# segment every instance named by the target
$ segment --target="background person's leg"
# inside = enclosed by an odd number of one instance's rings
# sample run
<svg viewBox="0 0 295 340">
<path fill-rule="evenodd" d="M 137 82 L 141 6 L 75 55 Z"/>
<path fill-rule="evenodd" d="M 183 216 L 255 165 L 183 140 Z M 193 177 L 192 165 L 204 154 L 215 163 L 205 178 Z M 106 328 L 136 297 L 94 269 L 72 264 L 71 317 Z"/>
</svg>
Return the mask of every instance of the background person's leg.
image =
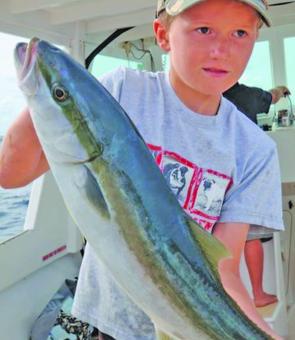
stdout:
<svg viewBox="0 0 295 340">
<path fill-rule="evenodd" d="M 263 287 L 263 274 L 264 252 L 262 244 L 261 239 L 253 239 L 255 240 L 250 240 L 246 242 L 245 249 L 245 258 L 248 269 L 250 279 L 251 283 L 254 300 L 256 307 L 260 307 L 268 305 L 277 302 L 277 297 L 268 293 L 264 292 Z"/>
</svg>

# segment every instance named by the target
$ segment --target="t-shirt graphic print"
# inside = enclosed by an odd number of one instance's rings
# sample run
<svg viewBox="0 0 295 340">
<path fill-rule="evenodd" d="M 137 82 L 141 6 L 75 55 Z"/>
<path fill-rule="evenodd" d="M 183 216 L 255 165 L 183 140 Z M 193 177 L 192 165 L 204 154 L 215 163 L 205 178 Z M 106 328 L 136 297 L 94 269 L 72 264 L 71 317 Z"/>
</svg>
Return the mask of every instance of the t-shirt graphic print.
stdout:
<svg viewBox="0 0 295 340">
<path fill-rule="evenodd" d="M 152 153 L 170 188 L 176 196 L 183 209 L 198 223 L 209 232 L 212 232 L 213 227 L 220 217 L 221 210 L 225 195 L 232 183 L 231 177 L 211 169 L 204 169 L 184 158 L 177 153 L 164 150 L 159 146 L 148 144 L 149 149 Z"/>
</svg>

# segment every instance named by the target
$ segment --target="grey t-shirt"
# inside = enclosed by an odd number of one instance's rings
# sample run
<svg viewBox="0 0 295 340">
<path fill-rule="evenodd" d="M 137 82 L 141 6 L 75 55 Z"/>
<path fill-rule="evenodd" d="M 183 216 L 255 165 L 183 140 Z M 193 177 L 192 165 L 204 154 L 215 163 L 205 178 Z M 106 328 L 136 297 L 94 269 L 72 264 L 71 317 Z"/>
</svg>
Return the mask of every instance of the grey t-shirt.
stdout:
<svg viewBox="0 0 295 340">
<path fill-rule="evenodd" d="M 121 68 L 102 77 L 101 82 L 121 104 L 135 124 L 148 145 L 168 184 L 187 213 L 207 230 L 211 232 L 216 222 L 243 222 L 275 230 L 283 230 L 279 166 L 275 143 L 259 128 L 226 99 L 222 97 L 217 116 L 207 116 L 191 111 L 180 101 L 170 84 L 168 75 L 164 73 L 150 73 Z M 88 244 L 85 252 L 78 283 L 73 310 L 74 315 L 119 340 L 145 340 L 154 339 L 153 325 L 145 314 L 137 308 L 125 294 L 118 287 L 104 266 Z"/>
</svg>

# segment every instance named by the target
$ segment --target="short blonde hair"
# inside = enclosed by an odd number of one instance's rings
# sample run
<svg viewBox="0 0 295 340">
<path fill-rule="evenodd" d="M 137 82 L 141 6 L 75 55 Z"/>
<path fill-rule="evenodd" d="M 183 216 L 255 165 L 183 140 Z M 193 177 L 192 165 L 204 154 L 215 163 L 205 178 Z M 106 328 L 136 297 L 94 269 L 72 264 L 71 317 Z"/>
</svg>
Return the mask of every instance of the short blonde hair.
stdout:
<svg viewBox="0 0 295 340">
<path fill-rule="evenodd" d="M 167 13 L 166 10 L 163 10 L 159 15 L 159 17 L 158 17 L 162 24 L 167 28 L 169 28 L 175 17 L 176 16 L 172 16 Z"/>
</svg>

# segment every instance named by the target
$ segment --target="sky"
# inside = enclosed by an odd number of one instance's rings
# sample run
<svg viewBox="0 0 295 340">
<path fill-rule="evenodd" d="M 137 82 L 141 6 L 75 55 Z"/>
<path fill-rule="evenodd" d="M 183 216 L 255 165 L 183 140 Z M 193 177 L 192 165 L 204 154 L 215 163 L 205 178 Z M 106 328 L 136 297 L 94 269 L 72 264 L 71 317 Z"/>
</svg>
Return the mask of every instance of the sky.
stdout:
<svg viewBox="0 0 295 340">
<path fill-rule="evenodd" d="M 18 88 L 16 74 L 14 64 L 14 56 L 13 58 L 14 49 L 17 43 L 23 41 L 28 41 L 25 39 L 11 35 L 0 33 L 0 40 L 1 44 L 0 55 L 0 94 L 1 92 L 0 101 L 0 137 L 4 134 L 8 127 L 15 118 L 20 111 L 25 105 L 25 101 L 23 96 L 21 92 Z"/>
<path fill-rule="evenodd" d="M 14 65 L 13 52 L 15 47 L 17 43 L 22 42 L 27 42 L 28 40 L 21 37 L 19 37 L 12 35 L 1 33 L 0 34 L 1 47 L 0 51 L 1 71 L 1 77 L 6 76 L 10 77 L 15 75 L 14 74 Z"/>
</svg>

